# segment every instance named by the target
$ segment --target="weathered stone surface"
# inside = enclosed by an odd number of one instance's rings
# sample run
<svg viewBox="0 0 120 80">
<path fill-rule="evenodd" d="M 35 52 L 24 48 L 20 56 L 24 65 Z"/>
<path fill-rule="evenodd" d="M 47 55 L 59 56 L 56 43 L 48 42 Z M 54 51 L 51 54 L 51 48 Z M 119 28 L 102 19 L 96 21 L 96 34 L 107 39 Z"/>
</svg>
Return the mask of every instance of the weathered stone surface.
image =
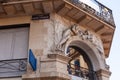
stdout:
<svg viewBox="0 0 120 80">
<path fill-rule="evenodd" d="M 111 72 L 107 70 L 101 70 L 103 69 L 97 71 L 97 75 L 99 79 L 100 80 L 109 80 L 109 78 L 111 74 Z"/>
<path fill-rule="evenodd" d="M 67 47 L 70 45 L 74 45 L 84 50 L 88 56 L 91 60 L 94 70 L 96 71 L 101 69 L 106 70 L 105 66 L 104 55 L 100 53 L 98 49 L 97 50 L 97 46 L 102 46 L 102 44 L 98 42 L 98 43 L 94 41 L 93 42 L 89 41 L 92 39 L 90 38 L 89 40 L 89 33 L 85 35 L 84 31 L 87 29 L 83 26 L 78 26 L 78 27 L 77 30 L 74 31 L 75 33 L 67 39 L 66 39 L 64 43 L 63 51 L 59 50 L 56 50 L 61 41 L 65 39 L 63 36 L 65 35 L 64 32 L 68 30 L 71 31 L 71 25 L 72 27 L 75 23 L 60 16 L 55 13 L 52 14 L 50 14 L 50 19 L 40 20 L 33 21 L 35 20 L 30 20 L 30 16 L 22 17 L 11 18 L 5 19 L 0 19 L 0 25 L 9 25 L 19 23 L 17 24 L 30 23 L 29 40 L 29 49 L 32 49 L 33 52 L 38 61 L 37 68 L 38 66 L 37 71 L 34 72 L 28 62 L 27 71 L 22 77 L 23 80 L 41 80 L 39 79 L 46 80 L 69 80 L 70 78 L 67 71 L 67 64 L 69 60 L 69 58 L 64 55 L 66 52 Z M 109 74 L 105 72 L 104 74 L 101 72 L 99 76 L 100 80 L 108 80 L 110 75 L 106 75 Z M 90 34 L 94 35 L 98 37 L 99 40 L 100 38 L 100 36 L 91 31 L 90 30 Z M 79 29 L 83 30 L 83 33 L 79 33 L 81 31 Z M 78 36 L 78 32 L 79 34 Z"/>
<path fill-rule="evenodd" d="M 46 58 L 44 57 L 45 58 L 40 61 L 39 69 L 40 68 L 38 72 L 38 68 L 36 72 L 28 73 L 27 73 L 24 75 L 22 77 L 23 80 L 28 80 L 28 79 L 33 80 L 36 79 L 34 80 L 38 79 L 37 80 L 41 79 L 45 80 L 43 79 L 49 80 L 53 80 L 51 79 L 56 80 L 61 80 L 59 79 L 64 80 L 70 80 L 70 76 L 68 75 L 67 68 L 67 64 L 70 59 L 71 58 L 69 58 L 63 54 L 58 54 L 57 52 L 54 54 L 48 54 Z"/>
</svg>

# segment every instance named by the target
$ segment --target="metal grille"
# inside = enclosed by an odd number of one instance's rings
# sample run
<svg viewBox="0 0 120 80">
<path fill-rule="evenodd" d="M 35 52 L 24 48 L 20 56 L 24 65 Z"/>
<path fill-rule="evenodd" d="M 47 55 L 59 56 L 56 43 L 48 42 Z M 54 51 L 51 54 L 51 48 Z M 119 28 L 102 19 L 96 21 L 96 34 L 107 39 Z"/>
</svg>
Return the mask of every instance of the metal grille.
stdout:
<svg viewBox="0 0 120 80">
<path fill-rule="evenodd" d="M 81 67 L 80 67 L 76 69 L 72 67 L 71 66 L 71 65 L 68 65 L 67 68 L 68 72 L 70 75 L 79 77 L 83 80 L 98 80 L 97 76 L 95 71 L 91 71 L 85 68 Z M 74 65 L 72 63 L 73 67 Z M 92 76 L 93 76 L 93 77 L 92 78 Z"/>
<path fill-rule="evenodd" d="M 90 6 L 84 3 L 79 0 L 66 0 L 69 2 L 78 7 L 91 14 L 104 21 L 113 26 L 115 25 L 114 22 L 113 17 L 112 10 L 103 5 L 97 1 L 95 0 L 96 2 L 96 4 L 97 2 L 100 9 L 100 11 L 99 12 L 94 9 Z"/>
<path fill-rule="evenodd" d="M 23 58 L 25 59 L 20 59 L 6 60 L 0 61 L 0 77 L 13 77 L 20 76 L 26 72 L 27 66 L 27 58 Z"/>
</svg>

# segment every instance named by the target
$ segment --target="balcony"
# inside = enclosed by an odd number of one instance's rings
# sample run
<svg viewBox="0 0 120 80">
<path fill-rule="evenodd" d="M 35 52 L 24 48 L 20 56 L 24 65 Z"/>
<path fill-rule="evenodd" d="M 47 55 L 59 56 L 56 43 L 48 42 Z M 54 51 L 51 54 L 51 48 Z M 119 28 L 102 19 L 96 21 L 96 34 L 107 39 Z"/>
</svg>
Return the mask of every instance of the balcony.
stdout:
<svg viewBox="0 0 120 80">
<path fill-rule="evenodd" d="M 67 0 L 67 1 L 80 8 L 86 12 L 87 12 L 96 17 L 99 18 L 99 19 L 104 21 L 113 26 L 115 26 L 113 17 L 112 10 L 111 10 L 105 6 L 100 3 L 96 1 L 97 5 L 98 3 L 99 10 L 98 11 L 93 8 L 90 6 L 82 2 L 80 1 L 82 0 Z M 77 1 L 77 2 L 76 3 L 76 1 Z"/>
<path fill-rule="evenodd" d="M 68 72 L 72 79 L 73 80 L 98 80 L 95 72 L 93 71 L 89 71 L 88 69 L 81 67 L 76 69 L 72 67 L 68 67 Z"/>
</svg>

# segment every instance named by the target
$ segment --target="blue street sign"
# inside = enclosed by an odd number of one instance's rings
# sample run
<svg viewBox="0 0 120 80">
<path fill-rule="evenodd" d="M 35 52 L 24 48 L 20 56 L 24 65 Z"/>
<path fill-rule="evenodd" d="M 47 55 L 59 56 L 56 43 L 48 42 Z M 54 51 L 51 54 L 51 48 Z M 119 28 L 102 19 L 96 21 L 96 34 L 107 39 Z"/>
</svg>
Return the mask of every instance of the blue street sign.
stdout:
<svg viewBox="0 0 120 80">
<path fill-rule="evenodd" d="M 31 49 L 29 51 L 29 62 L 34 72 L 35 70 L 36 72 L 37 66 L 37 60 L 34 55 Z"/>
</svg>

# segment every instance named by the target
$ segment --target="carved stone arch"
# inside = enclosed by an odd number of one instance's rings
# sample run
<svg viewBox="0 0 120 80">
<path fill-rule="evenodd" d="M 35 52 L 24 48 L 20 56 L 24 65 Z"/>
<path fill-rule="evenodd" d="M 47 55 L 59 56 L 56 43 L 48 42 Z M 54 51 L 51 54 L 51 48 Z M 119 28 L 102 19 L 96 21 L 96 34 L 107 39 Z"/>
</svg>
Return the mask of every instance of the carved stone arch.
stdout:
<svg viewBox="0 0 120 80">
<path fill-rule="evenodd" d="M 75 46 L 83 50 L 89 58 L 91 60 L 92 66 L 94 71 L 99 71 L 97 70 L 104 69 L 105 71 L 105 61 L 104 60 L 97 49 L 96 49 L 94 45 L 92 45 L 89 41 L 85 40 L 83 40 L 77 36 L 73 36 L 70 38 L 69 39 L 66 44 L 65 49 L 65 53 L 66 55 L 66 51 L 69 46 Z"/>
</svg>

